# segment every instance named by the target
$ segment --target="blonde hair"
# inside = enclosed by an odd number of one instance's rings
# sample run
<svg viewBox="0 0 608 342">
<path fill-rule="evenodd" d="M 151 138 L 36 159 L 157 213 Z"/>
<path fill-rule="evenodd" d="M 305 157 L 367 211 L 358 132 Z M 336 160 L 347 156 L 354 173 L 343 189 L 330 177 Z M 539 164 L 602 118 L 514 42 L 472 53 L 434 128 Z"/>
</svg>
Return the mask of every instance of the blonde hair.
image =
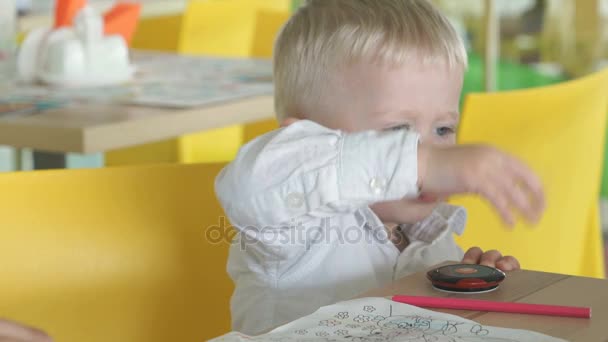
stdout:
<svg viewBox="0 0 608 342">
<path fill-rule="evenodd" d="M 467 54 L 463 42 L 446 17 L 442 14 L 427 0 L 308 0 L 291 18 L 284 27 L 276 41 L 274 57 L 275 109 L 279 120 L 302 113 L 307 103 L 321 101 L 331 73 L 343 66 L 362 61 L 374 62 L 392 65 L 401 65 L 414 57 L 425 63 L 444 63 L 451 69 L 456 68 L 467 69 Z"/>
</svg>

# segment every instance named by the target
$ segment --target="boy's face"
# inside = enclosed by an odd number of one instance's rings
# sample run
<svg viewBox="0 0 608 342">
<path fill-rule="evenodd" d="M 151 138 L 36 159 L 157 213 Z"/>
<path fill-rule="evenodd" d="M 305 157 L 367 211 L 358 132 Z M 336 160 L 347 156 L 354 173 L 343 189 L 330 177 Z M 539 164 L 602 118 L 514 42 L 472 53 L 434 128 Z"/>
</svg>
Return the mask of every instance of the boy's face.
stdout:
<svg viewBox="0 0 608 342">
<path fill-rule="evenodd" d="M 422 143 L 438 145 L 455 145 L 455 134 L 459 120 L 459 102 L 463 81 L 463 72 L 456 69 L 450 70 L 444 65 L 426 65 L 416 62 L 411 62 L 399 67 L 383 67 L 378 65 L 362 63 L 344 68 L 330 83 L 330 89 L 325 97 L 326 101 L 309 113 L 303 113 L 305 117 L 330 128 L 348 131 L 410 129 L 414 130 L 420 134 Z M 429 215 L 441 199 L 418 198 L 376 204 L 371 207 L 384 223 L 413 223 L 421 220 Z"/>
</svg>

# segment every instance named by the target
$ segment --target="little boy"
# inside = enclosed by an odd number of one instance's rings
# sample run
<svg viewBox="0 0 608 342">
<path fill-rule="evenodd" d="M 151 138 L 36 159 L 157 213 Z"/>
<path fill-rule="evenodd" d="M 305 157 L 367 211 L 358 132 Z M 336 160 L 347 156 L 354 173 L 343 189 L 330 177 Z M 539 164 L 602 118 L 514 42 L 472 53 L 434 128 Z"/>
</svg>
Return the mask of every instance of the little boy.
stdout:
<svg viewBox="0 0 608 342">
<path fill-rule="evenodd" d="M 495 206 L 507 223 L 513 223 L 512 208 L 534 221 L 543 211 L 543 194 L 540 182 L 529 169 L 516 159 L 488 146 L 455 146 L 455 133 L 459 119 L 459 101 L 467 59 L 463 43 L 446 18 L 426 0 L 309 0 L 288 22 L 276 42 L 274 59 L 276 111 L 283 128 L 264 135 L 242 148 L 236 160 L 224 169 L 215 182 L 217 194 L 230 220 L 239 232 L 229 256 L 228 271 L 237 286 L 232 299 L 233 330 L 255 335 L 310 313 L 322 306 L 351 298 L 411 273 L 447 260 L 487 264 L 507 271 L 520 267 L 515 257 L 502 257 L 498 251 L 483 252 L 477 247 L 464 254 L 454 242 L 453 233 L 462 234 L 466 217 L 463 209 L 442 203 L 446 196 L 459 193 L 475 193 L 485 197 Z"/>
</svg>

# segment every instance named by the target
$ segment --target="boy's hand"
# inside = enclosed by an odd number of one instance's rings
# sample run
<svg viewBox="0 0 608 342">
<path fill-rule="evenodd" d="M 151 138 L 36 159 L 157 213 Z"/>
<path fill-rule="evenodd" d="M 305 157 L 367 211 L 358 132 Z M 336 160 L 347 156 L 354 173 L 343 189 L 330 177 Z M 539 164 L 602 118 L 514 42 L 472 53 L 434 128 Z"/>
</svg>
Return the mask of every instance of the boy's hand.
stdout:
<svg viewBox="0 0 608 342">
<path fill-rule="evenodd" d="M 423 194 L 438 195 L 443 196 L 457 194 L 472 193 L 480 195 L 489 200 L 498 211 L 506 223 L 510 225 L 514 224 L 513 208 L 523 214 L 528 220 L 535 222 L 539 220 L 545 206 L 543 188 L 540 180 L 526 165 L 519 160 L 493 147 L 481 145 L 466 145 L 441 147 L 419 144 L 419 185 Z"/>
<path fill-rule="evenodd" d="M 473 247 L 468 250 L 465 254 L 463 258 L 462 263 L 467 264 L 478 264 L 497 268 L 501 270 L 506 272 L 520 269 L 520 265 L 518 260 L 512 256 L 503 256 L 499 251 L 495 250 L 491 250 L 484 253 L 479 247 Z"/>
<path fill-rule="evenodd" d="M 52 339 L 42 331 L 16 323 L 11 321 L 0 319 L 0 342 L 52 342 Z"/>
</svg>

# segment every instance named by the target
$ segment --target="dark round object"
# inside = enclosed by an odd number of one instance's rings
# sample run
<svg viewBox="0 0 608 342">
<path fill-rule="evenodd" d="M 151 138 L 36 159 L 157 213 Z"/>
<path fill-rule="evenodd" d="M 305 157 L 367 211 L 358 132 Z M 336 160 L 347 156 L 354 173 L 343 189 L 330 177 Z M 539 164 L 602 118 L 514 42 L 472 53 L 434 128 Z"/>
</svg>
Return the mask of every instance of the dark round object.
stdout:
<svg viewBox="0 0 608 342">
<path fill-rule="evenodd" d="M 441 267 L 427 272 L 427 277 L 437 290 L 461 293 L 478 293 L 491 291 L 497 288 L 506 277 L 505 273 L 495 268 L 481 265 L 458 264 Z"/>
</svg>

